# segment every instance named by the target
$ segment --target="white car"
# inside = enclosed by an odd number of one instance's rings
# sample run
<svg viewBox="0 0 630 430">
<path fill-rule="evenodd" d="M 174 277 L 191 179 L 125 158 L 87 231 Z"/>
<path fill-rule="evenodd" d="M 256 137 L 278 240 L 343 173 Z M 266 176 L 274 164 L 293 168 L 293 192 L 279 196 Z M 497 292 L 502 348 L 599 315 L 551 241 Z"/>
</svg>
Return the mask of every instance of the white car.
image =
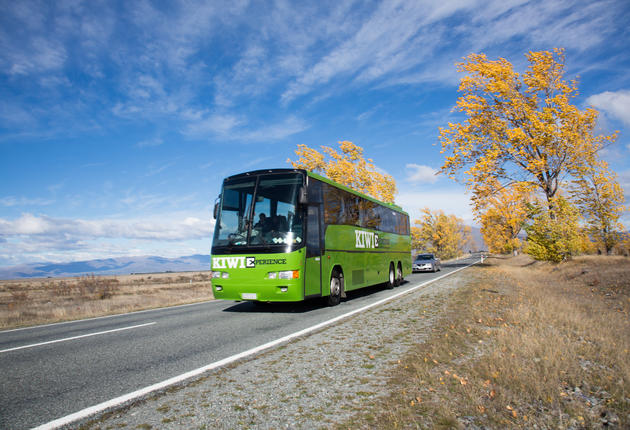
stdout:
<svg viewBox="0 0 630 430">
<path fill-rule="evenodd" d="M 441 270 L 441 266 L 440 259 L 433 254 L 419 254 L 414 260 L 412 264 L 412 271 L 415 272 L 426 271 L 435 272 Z"/>
</svg>

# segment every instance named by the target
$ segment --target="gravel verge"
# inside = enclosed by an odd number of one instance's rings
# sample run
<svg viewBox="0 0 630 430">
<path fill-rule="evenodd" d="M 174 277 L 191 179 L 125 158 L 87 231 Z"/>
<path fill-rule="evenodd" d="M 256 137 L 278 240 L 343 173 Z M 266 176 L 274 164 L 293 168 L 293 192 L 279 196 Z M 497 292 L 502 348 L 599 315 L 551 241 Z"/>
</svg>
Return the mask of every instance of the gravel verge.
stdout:
<svg viewBox="0 0 630 430">
<path fill-rule="evenodd" d="M 337 423 L 349 420 L 356 412 L 376 403 L 388 393 L 387 383 L 390 369 L 408 352 L 411 346 L 423 342 L 439 317 L 449 293 L 465 283 L 464 274 L 459 272 L 385 304 L 348 318 L 338 323 L 251 358 L 211 372 L 196 380 L 134 403 L 126 408 L 108 413 L 98 418 L 81 424 L 81 428 L 91 429 L 95 428 L 226 429 L 248 428 L 263 429 L 300 429 L 331 428 Z"/>
</svg>

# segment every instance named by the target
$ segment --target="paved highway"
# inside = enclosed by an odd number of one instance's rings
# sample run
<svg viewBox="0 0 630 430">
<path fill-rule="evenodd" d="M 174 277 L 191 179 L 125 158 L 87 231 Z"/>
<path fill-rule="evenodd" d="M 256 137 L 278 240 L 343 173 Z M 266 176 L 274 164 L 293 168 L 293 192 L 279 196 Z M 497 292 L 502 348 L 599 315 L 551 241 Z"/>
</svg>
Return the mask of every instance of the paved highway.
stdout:
<svg viewBox="0 0 630 430">
<path fill-rule="evenodd" d="M 216 301 L 88 320 L 0 332 L 0 429 L 24 429 L 34 427 L 226 358 L 370 304 L 478 261 L 477 256 L 443 265 L 442 272 L 412 274 L 403 285 L 391 291 L 377 286 L 349 293 L 347 298 L 337 307 L 325 307 L 319 301 L 296 304 L 257 306 L 251 303 Z"/>
</svg>

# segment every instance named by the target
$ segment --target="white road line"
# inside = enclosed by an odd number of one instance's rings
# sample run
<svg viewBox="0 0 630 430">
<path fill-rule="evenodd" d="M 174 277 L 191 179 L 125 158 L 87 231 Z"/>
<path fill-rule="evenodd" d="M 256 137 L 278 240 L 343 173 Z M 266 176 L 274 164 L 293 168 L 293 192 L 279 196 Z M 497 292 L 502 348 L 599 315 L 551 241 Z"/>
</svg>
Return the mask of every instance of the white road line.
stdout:
<svg viewBox="0 0 630 430">
<path fill-rule="evenodd" d="M 156 322 L 152 322 L 139 325 L 132 326 L 115 329 L 82 335 L 66 338 L 49 341 L 17 347 L 1 350 L 0 349 L 0 353 L 2 353 L 24 349 L 51 344 L 73 340 L 83 338 L 105 334 L 138 328 L 151 325 L 156 324 Z"/>
<path fill-rule="evenodd" d="M 317 330 L 353 315 L 395 299 L 460 271 L 478 263 L 478 261 L 425 282 L 373 303 L 315 325 L 240 353 L 166 380 L 127 394 L 93 406 L 49 422 L 35 428 L 32 430 L 49 430 L 58 428 L 88 417 L 91 415 L 111 409 L 154 392 L 202 374 L 210 370 L 215 369 L 275 346 Z"/>
</svg>

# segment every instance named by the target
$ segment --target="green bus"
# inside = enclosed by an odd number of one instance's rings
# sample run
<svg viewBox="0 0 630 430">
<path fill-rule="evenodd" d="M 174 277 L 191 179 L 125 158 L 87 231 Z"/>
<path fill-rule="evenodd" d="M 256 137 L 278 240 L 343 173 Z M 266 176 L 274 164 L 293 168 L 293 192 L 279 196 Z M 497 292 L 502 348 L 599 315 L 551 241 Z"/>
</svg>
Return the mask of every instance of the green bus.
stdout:
<svg viewBox="0 0 630 430">
<path fill-rule="evenodd" d="M 332 307 L 346 297 L 346 292 L 371 285 L 385 283 L 390 288 L 400 284 L 405 276 L 411 273 L 411 258 L 409 216 L 400 207 L 381 202 L 307 170 L 295 169 L 274 169 L 241 173 L 224 179 L 220 196 L 214 207 L 215 227 L 211 252 L 212 266 L 212 287 L 215 298 L 239 301 L 278 302 L 294 302 L 322 296 Z"/>
</svg>

